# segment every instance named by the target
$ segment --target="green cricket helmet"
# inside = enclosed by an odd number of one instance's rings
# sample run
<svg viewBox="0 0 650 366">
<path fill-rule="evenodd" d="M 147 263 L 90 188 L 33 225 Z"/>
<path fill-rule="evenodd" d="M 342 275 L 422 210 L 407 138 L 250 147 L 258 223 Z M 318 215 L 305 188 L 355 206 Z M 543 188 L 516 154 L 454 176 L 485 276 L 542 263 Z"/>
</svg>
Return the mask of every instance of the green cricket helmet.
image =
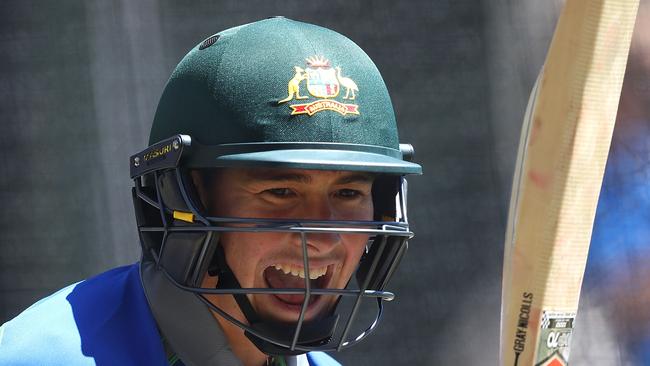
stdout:
<svg viewBox="0 0 650 366">
<path fill-rule="evenodd" d="M 156 270 L 176 287 L 195 294 L 197 300 L 241 328 L 258 348 L 268 354 L 297 354 L 315 350 L 339 350 L 357 343 L 374 329 L 381 315 L 384 300 L 390 300 L 395 296 L 384 288 L 412 237 L 406 217 L 406 174 L 421 174 L 421 166 L 409 161 L 413 151 L 410 145 L 400 145 L 391 101 L 381 75 L 372 61 L 355 43 L 334 31 L 280 17 L 276 17 L 229 29 L 209 37 L 191 50 L 174 70 L 160 100 L 151 131 L 149 148 L 130 157 L 131 176 L 135 181 L 133 194 L 144 262 L 155 263 Z M 328 221 L 213 217 L 203 208 L 189 173 L 228 167 L 251 167 L 359 171 L 377 174 L 373 185 L 374 221 Z M 304 287 L 287 289 L 267 288 L 242 288 L 225 259 L 219 244 L 219 234 L 237 227 L 240 231 L 243 224 L 254 232 L 291 232 L 301 236 L 306 273 Z M 307 236 L 324 230 L 367 234 L 370 239 L 355 276 L 344 289 L 315 288 L 308 278 Z M 304 301 L 299 320 L 294 324 L 281 324 L 259 316 L 249 302 L 249 294 L 304 294 Z M 341 305 L 318 320 L 305 321 L 304 314 L 310 299 L 319 296 L 334 296 L 351 300 L 351 306 Z M 206 299 L 205 294 L 232 294 L 248 322 L 241 322 Z M 351 336 L 361 300 L 376 299 L 376 313 L 362 330 Z M 219 276 L 217 288 L 203 289 L 200 284 L 206 275 Z"/>
</svg>

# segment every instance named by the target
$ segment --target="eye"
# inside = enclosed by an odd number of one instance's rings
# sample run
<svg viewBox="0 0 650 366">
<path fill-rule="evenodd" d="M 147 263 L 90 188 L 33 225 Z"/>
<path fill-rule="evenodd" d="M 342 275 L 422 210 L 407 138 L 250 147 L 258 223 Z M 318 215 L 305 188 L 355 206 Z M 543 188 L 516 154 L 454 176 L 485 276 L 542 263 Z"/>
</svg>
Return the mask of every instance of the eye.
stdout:
<svg viewBox="0 0 650 366">
<path fill-rule="evenodd" d="M 353 189 L 341 189 L 336 192 L 337 197 L 339 197 L 345 199 L 352 199 L 357 198 L 363 195 L 363 192 Z"/>
<path fill-rule="evenodd" d="M 287 188 L 274 188 L 263 191 L 263 193 L 268 194 L 274 197 L 281 198 L 293 197 L 295 194 L 291 189 Z"/>
</svg>

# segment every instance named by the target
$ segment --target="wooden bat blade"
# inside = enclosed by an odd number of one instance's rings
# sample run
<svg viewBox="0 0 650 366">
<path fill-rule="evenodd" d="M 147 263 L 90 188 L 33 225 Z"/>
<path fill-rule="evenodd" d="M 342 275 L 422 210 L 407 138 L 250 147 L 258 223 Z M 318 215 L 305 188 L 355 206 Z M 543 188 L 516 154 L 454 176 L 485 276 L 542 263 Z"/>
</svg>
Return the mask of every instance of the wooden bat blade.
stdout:
<svg viewBox="0 0 650 366">
<path fill-rule="evenodd" d="M 578 303 L 595 213 L 612 134 L 638 4 L 638 0 L 568 0 L 560 16 L 543 69 L 534 87 L 524 121 L 512 190 L 504 254 L 500 359 L 503 366 L 544 365 L 560 366 L 568 364 L 571 335 Z"/>
</svg>

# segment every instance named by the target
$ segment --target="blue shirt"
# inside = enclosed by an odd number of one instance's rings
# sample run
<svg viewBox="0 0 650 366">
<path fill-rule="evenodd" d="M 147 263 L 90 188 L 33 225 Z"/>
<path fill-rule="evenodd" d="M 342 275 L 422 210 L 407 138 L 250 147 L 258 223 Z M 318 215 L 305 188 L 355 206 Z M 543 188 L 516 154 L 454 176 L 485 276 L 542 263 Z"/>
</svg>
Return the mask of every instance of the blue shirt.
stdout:
<svg viewBox="0 0 650 366">
<path fill-rule="evenodd" d="M 168 366 L 160 335 L 144 294 L 137 264 L 114 269 L 87 280 L 71 285 L 36 303 L 0 328 L 0 365 L 157 365 Z M 308 355 L 310 365 L 339 365 L 335 360 L 323 353 L 313 352 Z"/>
</svg>

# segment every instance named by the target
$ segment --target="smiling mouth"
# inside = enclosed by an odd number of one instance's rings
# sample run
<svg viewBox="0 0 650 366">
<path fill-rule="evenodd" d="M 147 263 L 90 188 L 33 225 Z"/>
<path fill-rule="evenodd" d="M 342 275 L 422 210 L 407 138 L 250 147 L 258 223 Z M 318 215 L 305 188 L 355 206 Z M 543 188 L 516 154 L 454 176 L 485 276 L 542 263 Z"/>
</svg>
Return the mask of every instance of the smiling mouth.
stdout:
<svg viewBox="0 0 650 366">
<path fill-rule="evenodd" d="M 268 287 L 275 289 L 305 289 L 305 275 L 304 268 L 288 264 L 277 264 L 267 267 L 264 271 L 264 278 Z M 331 279 L 334 265 L 310 268 L 309 274 L 310 288 L 326 288 Z M 289 305 L 302 305 L 306 296 L 302 294 L 272 294 L 279 300 Z M 318 300 L 321 296 L 311 294 L 309 304 L 311 305 Z"/>
</svg>

